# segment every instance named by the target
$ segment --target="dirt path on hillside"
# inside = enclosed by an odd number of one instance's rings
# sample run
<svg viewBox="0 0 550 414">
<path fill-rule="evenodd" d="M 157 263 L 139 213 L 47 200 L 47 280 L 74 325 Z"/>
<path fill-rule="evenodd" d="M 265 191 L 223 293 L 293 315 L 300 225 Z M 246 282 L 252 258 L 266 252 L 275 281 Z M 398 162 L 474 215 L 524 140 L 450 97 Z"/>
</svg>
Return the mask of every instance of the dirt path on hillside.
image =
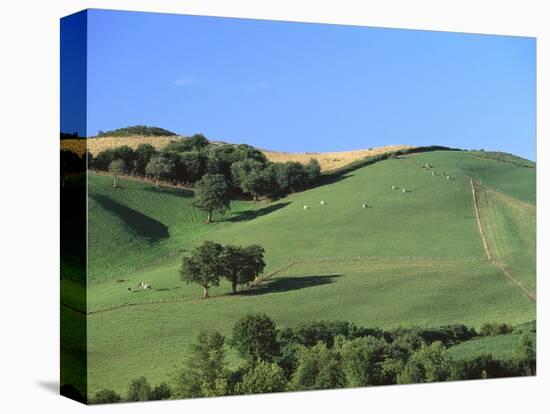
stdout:
<svg viewBox="0 0 550 414">
<path fill-rule="evenodd" d="M 515 286 L 531 300 L 536 303 L 536 295 L 528 290 L 513 276 L 511 272 L 501 265 L 494 260 L 489 249 L 481 221 L 478 206 L 477 197 L 472 177 L 469 180 L 472 193 L 473 202 L 474 210 L 478 227 L 479 232 L 484 248 L 485 253 L 488 261 L 500 270 L 508 280 L 512 282 Z"/>
</svg>

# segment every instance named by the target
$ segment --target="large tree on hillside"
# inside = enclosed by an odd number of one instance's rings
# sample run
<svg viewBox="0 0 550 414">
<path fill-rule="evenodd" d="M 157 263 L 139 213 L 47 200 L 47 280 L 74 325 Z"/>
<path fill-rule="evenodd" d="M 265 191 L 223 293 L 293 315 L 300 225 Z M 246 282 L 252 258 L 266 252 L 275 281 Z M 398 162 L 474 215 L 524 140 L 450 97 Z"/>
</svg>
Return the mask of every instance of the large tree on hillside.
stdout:
<svg viewBox="0 0 550 414">
<path fill-rule="evenodd" d="M 256 279 L 258 274 L 262 272 L 265 265 L 263 258 L 264 249 L 258 245 L 254 245 L 243 248 L 243 247 L 229 245 L 224 247 L 222 258 L 225 277 L 231 282 L 233 294 L 237 293 L 237 286 L 248 283 Z"/>
<path fill-rule="evenodd" d="M 121 159 L 117 159 L 112 161 L 111 161 L 109 165 L 109 171 L 112 173 L 113 177 L 113 186 L 115 189 L 118 185 L 118 184 L 117 180 L 119 175 L 124 174 L 127 170 L 125 162 Z"/>
<path fill-rule="evenodd" d="M 175 167 L 173 160 L 167 158 L 160 155 L 154 155 L 150 160 L 147 165 L 145 169 L 146 174 L 152 176 L 155 180 L 155 186 L 158 187 L 158 180 L 172 177 L 174 173 Z"/>
<path fill-rule="evenodd" d="M 220 277 L 225 276 L 224 263 L 222 256 L 224 249 L 220 244 L 209 241 L 205 241 L 203 244 L 193 249 L 190 257 L 184 257 L 182 265 L 180 269 L 180 278 L 187 283 L 195 283 L 199 285 L 203 288 L 203 299 L 208 298 L 208 289 L 213 286 L 219 286 Z"/>
<path fill-rule="evenodd" d="M 219 174 L 205 174 L 197 183 L 196 187 L 194 205 L 207 213 L 207 218 L 206 223 L 210 223 L 214 212 L 218 212 L 223 213 L 229 209 L 230 205 L 230 194 L 229 187 L 223 175 Z"/>
</svg>

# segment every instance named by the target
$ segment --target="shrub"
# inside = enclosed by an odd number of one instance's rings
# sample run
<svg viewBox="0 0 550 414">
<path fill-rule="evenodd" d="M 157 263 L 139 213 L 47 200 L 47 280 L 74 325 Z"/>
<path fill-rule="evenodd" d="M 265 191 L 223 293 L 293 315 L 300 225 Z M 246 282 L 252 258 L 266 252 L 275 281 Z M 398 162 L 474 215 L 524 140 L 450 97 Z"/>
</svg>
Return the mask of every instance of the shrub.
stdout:
<svg viewBox="0 0 550 414">
<path fill-rule="evenodd" d="M 97 392 L 92 399 L 92 403 L 95 404 L 101 404 L 116 403 L 121 401 L 121 396 L 113 390 L 104 389 L 102 390 Z"/>
<path fill-rule="evenodd" d="M 152 394 L 152 390 L 150 385 L 146 378 L 142 376 L 131 381 L 128 388 L 127 399 L 129 401 L 144 401 L 151 400 Z"/>
</svg>

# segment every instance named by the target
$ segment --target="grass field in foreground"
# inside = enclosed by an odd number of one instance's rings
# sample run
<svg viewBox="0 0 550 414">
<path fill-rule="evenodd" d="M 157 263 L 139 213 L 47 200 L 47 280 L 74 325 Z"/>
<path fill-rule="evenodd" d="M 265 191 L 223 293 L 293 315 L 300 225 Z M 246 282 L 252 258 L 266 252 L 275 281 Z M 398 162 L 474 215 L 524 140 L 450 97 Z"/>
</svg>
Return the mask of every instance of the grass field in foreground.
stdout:
<svg viewBox="0 0 550 414">
<path fill-rule="evenodd" d="M 290 268 L 246 294 L 201 300 L 199 287 L 189 287 L 189 300 L 177 303 L 147 304 L 122 308 L 90 315 L 88 323 L 89 343 L 90 393 L 102 388 L 112 388 L 122 393 L 132 378 L 144 375 L 153 383 L 166 380 L 186 351 L 186 347 L 201 329 L 217 329 L 227 335 L 234 322 L 247 313 L 264 312 L 270 315 L 280 327 L 295 325 L 303 321 L 320 320 L 349 320 L 360 325 L 386 328 L 415 325 L 431 326 L 459 322 L 478 327 L 485 322 L 502 321 L 515 324 L 534 319 L 534 304 L 523 295 L 490 264 L 480 263 L 455 263 L 436 261 L 413 262 L 401 261 L 390 262 L 385 260 L 380 262 L 334 263 L 311 263 Z"/>
</svg>

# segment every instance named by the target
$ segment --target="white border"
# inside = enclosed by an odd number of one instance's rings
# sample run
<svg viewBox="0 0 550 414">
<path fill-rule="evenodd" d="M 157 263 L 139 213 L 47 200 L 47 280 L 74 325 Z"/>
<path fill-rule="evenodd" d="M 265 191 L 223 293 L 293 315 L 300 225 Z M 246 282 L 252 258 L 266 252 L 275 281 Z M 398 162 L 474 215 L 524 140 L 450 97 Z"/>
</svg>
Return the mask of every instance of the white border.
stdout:
<svg viewBox="0 0 550 414">
<path fill-rule="evenodd" d="M 375 4 L 366 1 L 210 0 L 169 1 L 165 0 L 89 0 L 27 1 L 2 1 L 0 15 L 0 97 L 2 108 L 0 165 L 2 181 L 0 225 L 1 251 L 0 257 L 2 328 L 0 376 L 0 410 L 4 412 L 35 412 L 78 413 L 86 408 L 51 392 L 58 377 L 58 240 L 58 179 L 59 81 L 58 18 L 88 7 L 314 22 L 529 36 L 537 36 L 538 189 L 538 282 L 539 362 L 537 378 L 478 381 L 425 385 L 397 386 L 364 389 L 132 404 L 87 408 L 96 412 L 148 412 L 152 410 L 166 412 L 299 412 L 413 412 L 432 413 L 496 412 L 503 413 L 542 412 L 548 408 L 546 393 L 550 386 L 548 326 L 547 261 L 543 255 L 548 221 L 544 211 L 548 203 L 542 185 L 547 177 L 548 146 L 543 138 L 548 136 L 548 103 L 549 45 L 548 12 L 544 9 L 545 1 L 443 0 L 389 0 Z"/>
</svg>

